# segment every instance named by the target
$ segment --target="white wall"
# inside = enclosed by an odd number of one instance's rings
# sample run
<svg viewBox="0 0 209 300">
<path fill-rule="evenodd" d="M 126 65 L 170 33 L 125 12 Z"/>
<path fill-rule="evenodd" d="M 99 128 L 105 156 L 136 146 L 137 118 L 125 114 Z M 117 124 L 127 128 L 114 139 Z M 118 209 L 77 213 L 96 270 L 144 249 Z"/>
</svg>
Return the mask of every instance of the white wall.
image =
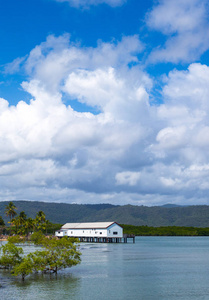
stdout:
<svg viewBox="0 0 209 300">
<path fill-rule="evenodd" d="M 111 225 L 109 228 L 108 226 L 107 237 L 123 238 L 121 237 L 123 237 L 123 228 L 122 228 L 118 225 L 116 224 Z M 117 232 L 117 234 L 113 234 L 115 233 Z"/>
<path fill-rule="evenodd" d="M 62 231 L 64 230 L 60 230 L 55 232 L 55 236 L 59 237 L 63 237 L 63 236 L 67 235 L 67 230 Z"/>
<path fill-rule="evenodd" d="M 107 229 L 95 229 L 91 228 L 93 229 L 68 229 L 68 236 L 81 237 L 107 237 Z"/>
<path fill-rule="evenodd" d="M 119 225 L 115 224 L 114 224 L 105 229 L 68 229 L 56 231 L 55 235 L 59 237 L 67 236 L 72 237 L 103 237 L 122 238 L 123 236 L 123 230 Z"/>
</svg>

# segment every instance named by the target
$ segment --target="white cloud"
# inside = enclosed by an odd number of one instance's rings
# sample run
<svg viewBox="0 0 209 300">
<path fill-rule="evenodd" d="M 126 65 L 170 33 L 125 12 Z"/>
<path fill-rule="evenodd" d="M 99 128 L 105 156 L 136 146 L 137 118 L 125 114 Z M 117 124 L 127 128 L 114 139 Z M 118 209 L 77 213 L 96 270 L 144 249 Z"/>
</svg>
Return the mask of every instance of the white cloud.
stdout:
<svg viewBox="0 0 209 300">
<path fill-rule="evenodd" d="M 156 137 L 157 145 L 151 147 L 155 149 L 160 157 L 169 156 L 169 151 L 176 151 L 177 148 L 176 156 L 179 156 L 186 161 L 195 160 L 205 162 L 206 158 L 206 154 L 202 148 L 208 146 L 207 132 L 208 134 L 209 94 L 208 84 L 209 82 L 209 69 L 206 65 L 196 64 L 189 65 L 188 71 L 171 71 L 167 79 L 167 83 L 164 88 L 163 92 L 165 103 L 157 109 L 157 113 L 163 127 L 158 133 Z"/>
<path fill-rule="evenodd" d="M 12 62 L 5 65 L 4 69 L 4 73 L 9 74 L 13 74 L 19 72 L 20 69 L 22 64 L 23 64 L 27 57 L 20 57 L 18 58 L 17 58 Z"/>
<path fill-rule="evenodd" d="M 185 140 L 185 136 L 186 128 L 182 126 L 183 127 L 170 127 L 164 128 L 161 130 L 159 132 L 156 138 L 157 142 L 161 144 L 163 148 L 178 148 L 188 142 Z"/>
<path fill-rule="evenodd" d="M 62 82 L 73 72 L 80 69 L 93 70 L 100 68 L 100 69 L 109 67 L 120 68 L 125 66 L 129 63 L 137 63 L 138 61 L 137 54 L 143 50 L 143 45 L 140 41 L 138 35 L 123 37 L 121 41 L 114 41 L 111 43 L 107 43 L 99 42 L 96 48 L 88 47 L 90 48 L 81 47 L 77 44 L 70 42 L 70 37 L 67 33 L 58 37 L 52 35 L 48 36 L 47 40 L 34 48 L 30 53 L 24 65 L 24 69 L 29 76 L 34 79 L 37 79 L 50 91 L 56 92 Z M 147 80 L 148 76 L 144 76 L 143 80 Z"/>
<path fill-rule="evenodd" d="M 121 5 L 125 3 L 127 1 L 125 0 L 55 0 L 58 2 L 68 2 L 70 6 L 77 7 L 77 8 L 81 7 L 83 8 L 87 8 L 91 6 L 95 5 L 104 4 L 102 3 L 109 5 L 113 7 L 116 7 Z"/>
<path fill-rule="evenodd" d="M 136 55 L 143 49 L 137 36 L 125 37 L 120 42 L 100 43 L 94 48 L 83 48 L 79 45 L 69 42 L 69 35 L 59 37 L 49 36 L 47 41 L 35 47 L 30 53 L 22 66 L 28 74 L 28 80 L 22 83 L 22 88 L 31 95 L 30 103 L 20 102 L 15 106 L 10 106 L 6 100 L 0 98 L 0 166 L 1 188 L 0 199 L 23 199 L 85 203 L 110 202 L 117 204 L 162 204 L 166 202 L 193 204 L 196 200 L 206 204 L 209 186 L 207 182 L 208 175 L 209 91 L 209 66 L 193 63 L 184 71 L 173 70 L 165 79 L 162 94 L 164 103 L 153 107 L 148 103 L 153 82 L 140 66 Z M 99 108 L 98 115 L 88 112 L 80 112 L 72 108 L 71 101 L 76 99 L 82 105 Z M 135 63 L 130 67 L 131 62 Z"/>
<path fill-rule="evenodd" d="M 180 181 L 179 179 L 177 180 L 170 178 L 169 178 L 162 177 L 160 178 L 162 183 L 166 186 L 169 187 L 173 187 L 178 186 L 176 185 L 181 182 Z"/>
<path fill-rule="evenodd" d="M 116 184 L 119 185 L 124 185 L 135 186 L 138 182 L 140 178 L 140 172 L 133 172 L 127 171 L 125 172 L 121 172 L 116 174 L 115 178 L 116 180 Z"/>
<path fill-rule="evenodd" d="M 161 0 L 158 3 L 148 15 L 147 23 L 150 27 L 161 31 L 165 34 L 170 34 L 177 32 L 187 32 L 193 30 L 198 26 L 199 26 L 201 22 L 204 22 L 203 17 L 205 14 L 205 1 L 195 0 L 177 0 L 173 1 Z"/>
<path fill-rule="evenodd" d="M 142 46 L 137 36 L 123 38 L 121 42 L 105 43 L 99 43 L 97 48 L 82 48 L 78 45 L 69 43 L 69 35 L 59 37 L 49 36 L 47 41 L 36 47 L 29 54 L 23 65 L 30 79 L 22 83 L 23 89 L 29 93 L 32 98 L 29 104 L 22 101 L 15 106 L 10 106 L 6 100 L 0 99 L 0 144 L 2 169 L 0 168 L 5 189 L 11 189 L 12 195 L 12 187 L 19 190 L 23 189 L 29 192 L 37 188 L 36 198 L 42 188 L 46 189 L 49 196 L 54 188 L 67 190 L 69 195 L 72 189 L 89 193 L 100 193 L 104 198 L 104 191 L 112 193 L 114 189 L 117 164 L 124 159 L 125 154 L 136 141 L 138 142 L 144 139 L 146 135 L 147 114 L 149 114 L 148 93 L 152 83 L 149 77 L 137 66 L 130 69 L 127 66 L 129 62 L 138 62 L 137 53 L 142 50 Z M 68 96 L 70 105 L 71 98 L 75 98 L 82 103 L 92 106 L 98 106 L 101 111 L 97 116 L 88 112 L 82 113 L 73 110 L 71 106 L 63 103 L 63 89 Z M 16 172 L 17 168 L 21 168 L 21 177 Z M 133 175 L 129 180 L 132 187 L 134 180 Z M 12 179 L 8 185 L 7 180 L 8 176 Z M 28 189 L 24 189 L 28 186 L 32 187 Z"/>
<path fill-rule="evenodd" d="M 154 49 L 149 58 L 149 61 L 156 62 L 162 61 L 163 62 L 171 62 L 175 63 L 182 62 L 191 62 L 199 58 L 201 54 L 205 52 L 209 47 L 209 43 L 208 41 L 209 35 L 206 6 L 207 2 L 204 0 L 174 0 L 168 1 L 164 0 L 160 0 L 156 6 L 147 15 L 146 21 L 149 28 L 159 31 L 168 37 L 164 45 L 160 45 L 155 49 Z"/>
<path fill-rule="evenodd" d="M 72 72 L 67 79 L 65 85 L 64 90 L 70 94 L 74 98 L 91 106 L 99 107 L 100 110 L 108 114 L 113 118 L 125 120 L 138 120 L 142 111 L 143 111 L 142 119 L 148 112 L 148 101 L 149 97 L 145 89 L 143 84 L 132 87 L 133 83 L 128 80 L 128 78 L 120 77 L 113 68 L 105 70 L 98 69 L 94 71 L 78 70 L 76 73 Z M 126 74 L 129 74 L 128 69 Z M 139 77 L 142 74 L 138 73 Z"/>
<path fill-rule="evenodd" d="M 166 101 L 177 103 L 181 102 L 181 105 L 185 105 L 191 110 L 195 109 L 208 110 L 209 106 L 208 98 L 209 96 L 208 82 L 209 80 L 209 70 L 208 66 L 199 63 L 195 63 L 190 65 L 186 71 L 178 71 L 176 70 L 169 72 L 168 83 L 163 90 L 165 97 Z"/>
</svg>

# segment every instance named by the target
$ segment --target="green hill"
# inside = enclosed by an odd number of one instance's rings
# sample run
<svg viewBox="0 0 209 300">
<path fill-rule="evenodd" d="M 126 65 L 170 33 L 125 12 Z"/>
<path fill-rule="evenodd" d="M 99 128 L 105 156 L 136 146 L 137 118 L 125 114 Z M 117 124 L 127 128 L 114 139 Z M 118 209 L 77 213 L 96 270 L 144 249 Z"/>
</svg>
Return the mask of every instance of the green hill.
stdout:
<svg viewBox="0 0 209 300">
<path fill-rule="evenodd" d="M 198 206 L 189 206 L 175 207 L 165 206 L 161 207 L 157 206 L 156 207 L 136 206 L 131 205 L 119 206 L 115 206 L 110 204 L 82 205 L 76 204 L 54 203 L 31 201 L 13 201 L 17 208 L 17 213 L 18 213 L 24 210 L 28 217 L 34 218 L 37 212 L 41 210 L 44 211 L 48 220 L 54 223 L 58 223 L 63 224 L 67 222 L 85 222 L 108 221 L 115 221 L 121 224 L 142 225 L 152 226 L 156 227 L 161 226 L 184 226 L 205 227 L 209 227 L 209 206 L 204 205 Z M 9 203 L 3 200 L 0 204 L 0 214 L 7 223 L 8 220 L 5 215 L 5 206 Z"/>
</svg>

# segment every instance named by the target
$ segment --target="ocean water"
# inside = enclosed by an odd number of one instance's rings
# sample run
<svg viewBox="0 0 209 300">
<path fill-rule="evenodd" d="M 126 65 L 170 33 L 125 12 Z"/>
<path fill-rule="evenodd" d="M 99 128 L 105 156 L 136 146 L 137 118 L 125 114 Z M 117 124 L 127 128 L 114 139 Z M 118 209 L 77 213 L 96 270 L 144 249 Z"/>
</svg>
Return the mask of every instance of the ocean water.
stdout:
<svg viewBox="0 0 209 300">
<path fill-rule="evenodd" d="M 130 299 L 149 300 L 172 300 L 176 299 L 189 300 L 209 300 L 209 237 L 137 237 L 134 245 L 131 241 L 127 244 L 81 244 L 80 249 L 82 253 L 82 261 L 80 265 L 59 272 L 57 276 L 41 275 L 34 275 L 26 277 L 25 282 L 21 282 L 20 278 L 12 277 L 8 272 L 0 271 L 0 300 L 39 299 L 62 300 L 66 299 L 75 300 L 126 300 Z"/>
</svg>

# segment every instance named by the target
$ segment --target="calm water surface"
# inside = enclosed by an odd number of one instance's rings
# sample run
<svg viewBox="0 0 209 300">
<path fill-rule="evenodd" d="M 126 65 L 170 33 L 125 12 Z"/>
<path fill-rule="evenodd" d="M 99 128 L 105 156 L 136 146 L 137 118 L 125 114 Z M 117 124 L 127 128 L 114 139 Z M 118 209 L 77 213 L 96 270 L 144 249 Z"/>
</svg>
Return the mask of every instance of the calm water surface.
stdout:
<svg viewBox="0 0 209 300">
<path fill-rule="evenodd" d="M 82 253 L 82 263 L 78 266 L 61 271 L 57 276 L 28 276 L 23 284 L 20 279 L 12 277 L 8 272 L 0 271 L 0 300 L 11 299 L 45 299 L 96 300 L 124 300 L 128 299 L 153 300 L 195 299 L 196 300 L 209 299 L 209 238 L 205 237 L 137 237 L 135 245 L 131 243 L 125 244 L 81 244 L 80 249 Z"/>
</svg>

